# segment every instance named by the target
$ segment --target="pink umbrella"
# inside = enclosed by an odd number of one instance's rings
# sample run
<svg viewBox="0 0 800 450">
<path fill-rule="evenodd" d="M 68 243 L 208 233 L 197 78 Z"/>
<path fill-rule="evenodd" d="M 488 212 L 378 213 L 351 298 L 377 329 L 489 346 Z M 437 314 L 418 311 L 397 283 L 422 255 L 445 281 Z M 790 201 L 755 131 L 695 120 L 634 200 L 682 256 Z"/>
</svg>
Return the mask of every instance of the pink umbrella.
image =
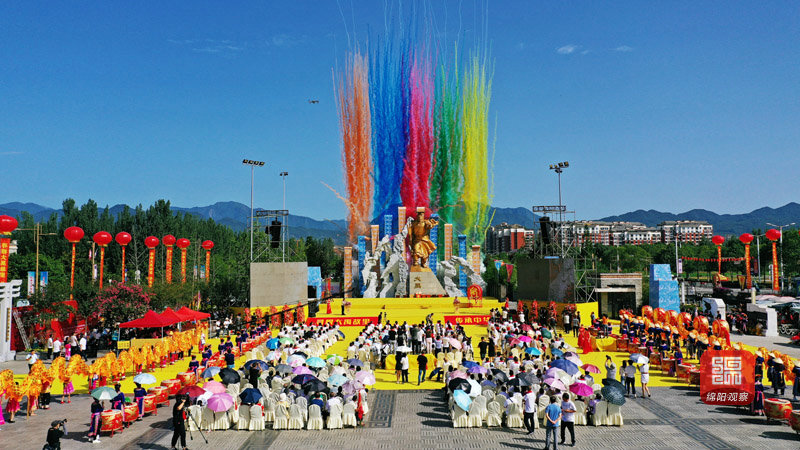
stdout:
<svg viewBox="0 0 800 450">
<path fill-rule="evenodd" d="M 308 367 L 304 366 L 298 366 L 293 369 L 293 373 L 297 375 L 312 374 L 313 374 L 311 370 Z"/>
<path fill-rule="evenodd" d="M 208 400 L 207 405 L 208 408 L 215 412 L 222 412 L 226 411 L 232 407 L 234 403 L 234 401 L 230 394 L 226 393 L 220 393 L 212 395 Z"/>
<path fill-rule="evenodd" d="M 582 369 L 591 373 L 595 373 L 597 374 L 601 373 L 600 369 L 596 366 L 592 364 L 585 364 L 581 366 L 581 370 Z"/>
<path fill-rule="evenodd" d="M 457 378 L 468 379 L 469 377 L 467 374 L 459 370 L 457 370 L 451 374 L 451 379 Z"/>
<path fill-rule="evenodd" d="M 462 347 L 462 346 L 461 342 L 456 339 L 452 338 L 451 337 L 449 341 L 452 348 L 461 349 Z"/>
<path fill-rule="evenodd" d="M 370 372 L 360 371 L 355 374 L 355 380 L 365 385 L 375 385 L 376 381 L 374 374 Z"/>
<path fill-rule="evenodd" d="M 357 381 L 350 380 L 345 383 L 342 387 L 342 391 L 344 395 L 352 395 L 358 391 L 364 388 L 363 384 Z"/>
<path fill-rule="evenodd" d="M 203 389 L 214 394 L 220 394 L 226 392 L 226 387 L 222 383 L 215 381 L 209 381 L 203 384 Z"/>
<path fill-rule="evenodd" d="M 513 338 L 509 341 L 509 345 L 513 346 L 518 344 L 522 342 L 520 339 L 516 338 Z"/>
<path fill-rule="evenodd" d="M 532 340 L 532 338 L 526 335 L 521 335 L 516 338 L 520 341 L 527 343 L 530 343 Z"/>
<path fill-rule="evenodd" d="M 533 331 L 533 328 L 529 325 L 527 324 L 523 324 L 522 326 L 522 330 L 526 332 L 531 331 Z"/>
<path fill-rule="evenodd" d="M 577 395 L 582 396 L 591 396 L 594 392 L 592 388 L 586 384 L 581 382 L 576 382 L 569 387 L 569 390 Z"/>
<path fill-rule="evenodd" d="M 556 378 L 554 378 L 550 377 L 552 378 L 546 378 L 543 382 L 548 385 L 553 389 L 557 389 L 561 391 L 566 391 L 567 389 L 563 382 Z"/>
</svg>

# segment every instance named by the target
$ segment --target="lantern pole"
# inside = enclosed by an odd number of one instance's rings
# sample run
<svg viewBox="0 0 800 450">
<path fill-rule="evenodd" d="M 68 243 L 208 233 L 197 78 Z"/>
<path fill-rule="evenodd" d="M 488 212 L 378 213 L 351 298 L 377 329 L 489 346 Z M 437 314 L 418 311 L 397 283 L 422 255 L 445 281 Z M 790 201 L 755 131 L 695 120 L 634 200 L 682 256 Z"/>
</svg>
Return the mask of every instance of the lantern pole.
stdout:
<svg viewBox="0 0 800 450">
<path fill-rule="evenodd" d="M 790 226 L 795 225 L 795 222 L 784 225 L 779 226 L 769 223 L 767 225 L 779 228 L 780 234 L 780 260 L 779 264 L 780 268 L 780 273 L 782 274 L 784 273 L 783 268 L 782 254 L 783 228 Z M 784 289 L 784 280 L 782 275 L 780 278 L 780 288 L 782 292 Z"/>
</svg>

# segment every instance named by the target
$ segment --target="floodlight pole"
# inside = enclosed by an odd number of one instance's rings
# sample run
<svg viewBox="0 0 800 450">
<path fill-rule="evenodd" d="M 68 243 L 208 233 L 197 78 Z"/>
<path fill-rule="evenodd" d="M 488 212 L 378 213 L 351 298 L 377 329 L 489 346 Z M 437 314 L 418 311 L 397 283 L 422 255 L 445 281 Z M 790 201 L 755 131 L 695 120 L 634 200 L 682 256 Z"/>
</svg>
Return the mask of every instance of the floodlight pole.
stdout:
<svg viewBox="0 0 800 450">
<path fill-rule="evenodd" d="M 251 166 L 251 175 L 250 210 L 249 224 L 250 232 L 250 262 L 254 261 L 253 260 L 253 234 L 254 230 L 253 223 L 253 210 L 254 188 L 254 169 L 256 165 L 260 167 L 266 164 L 262 161 L 258 161 L 246 159 L 243 159 L 243 164 Z"/>
<path fill-rule="evenodd" d="M 282 244 L 282 262 L 285 262 L 285 257 L 286 241 L 288 238 L 288 229 L 286 229 L 286 222 L 288 222 L 288 212 L 284 219 L 284 223 L 282 227 L 282 233 L 285 228 L 286 230 L 284 237 L 283 235 Z M 289 172 L 283 171 L 280 173 L 283 183 L 283 210 L 286 211 L 286 178 Z"/>
</svg>

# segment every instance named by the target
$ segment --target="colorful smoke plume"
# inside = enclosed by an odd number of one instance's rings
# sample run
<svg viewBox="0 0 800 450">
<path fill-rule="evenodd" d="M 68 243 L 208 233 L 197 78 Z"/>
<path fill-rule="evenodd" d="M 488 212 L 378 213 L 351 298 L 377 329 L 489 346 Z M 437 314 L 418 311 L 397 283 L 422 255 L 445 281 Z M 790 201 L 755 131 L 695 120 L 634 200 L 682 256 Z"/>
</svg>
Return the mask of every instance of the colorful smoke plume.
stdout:
<svg viewBox="0 0 800 450">
<path fill-rule="evenodd" d="M 382 223 L 383 214 L 396 214 L 396 206 L 405 206 L 412 214 L 416 207 L 423 206 L 440 215 L 441 222 L 452 223 L 456 232 L 467 235 L 470 244 L 482 244 L 491 216 L 493 173 L 489 124 L 492 72 L 486 47 L 479 45 L 461 65 L 457 57 L 448 58 L 437 55 L 432 49 L 442 49 L 441 44 L 428 38 L 423 42 L 417 42 L 416 34 L 399 32 L 381 38 L 366 52 L 356 49 L 348 52 L 343 70 L 336 74 L 343 153 L 349 240 L 353 242 L 368 229 L 369 223 Z"/>
</svg>

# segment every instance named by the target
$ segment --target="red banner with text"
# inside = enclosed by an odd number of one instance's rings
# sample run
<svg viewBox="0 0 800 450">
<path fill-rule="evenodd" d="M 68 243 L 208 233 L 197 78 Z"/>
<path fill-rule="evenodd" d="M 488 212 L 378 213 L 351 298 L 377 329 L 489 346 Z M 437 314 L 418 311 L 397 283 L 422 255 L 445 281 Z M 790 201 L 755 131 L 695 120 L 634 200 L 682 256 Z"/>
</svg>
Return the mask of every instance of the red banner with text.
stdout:
<svg viewBox="0 0 800 450">
<path fill-rule="evenodd" d="M 487 326 L 489 319 L 489 315 L 445 315 L 444 318 L 445 323 L 452 323 L 460 325 L 472 325 Z"/>
<path fill-rule="evenodd" d="M 700 400 L 707 404 L 720 405 L 747 405 L 753 401 L 754 389 L 755 357 L 753 353 L 741 350 L 709 350 L 704 353 L 700 361 L 701 378 L 700 383 Z"/>
<path fill-rule="evenodd" d="M 309 325 L 339 325 L 340 327 L 347 326 L 365 326 L 369 324 L 378 324 L 378 317 L 324 317 L 326 318 L 318 317 L 313 318 L 308 318 L 306 323 Z"/>
</svg>

